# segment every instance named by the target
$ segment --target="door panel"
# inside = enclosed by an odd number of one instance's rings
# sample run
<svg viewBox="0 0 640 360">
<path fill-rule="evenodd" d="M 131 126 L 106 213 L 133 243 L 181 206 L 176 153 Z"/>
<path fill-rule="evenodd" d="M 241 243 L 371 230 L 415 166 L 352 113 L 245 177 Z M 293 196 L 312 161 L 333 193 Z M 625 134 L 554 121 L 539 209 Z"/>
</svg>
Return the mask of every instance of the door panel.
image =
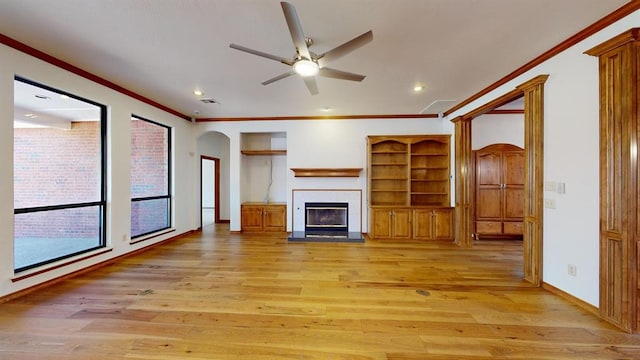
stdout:
<svg viewBox="0 0 640 360">
<path fill-rule="evenodd" d="M 498 188 L 484 188 L 478 190 L 476 208 L 477 219 L 501 219 L 501 214 L 502 210 L 501 205 L 501 194 L 502 190 Z"/>
<path fill-rule="evenodd" d="M 503 205 L 504 203 L 503 214 L 504 214 L 503 218 L 505 221 L 510 220 L 522 220 L 524 213 L 524 189 L 520 187 L 518 188 L 508 188 L 503 189 Z"/>
<path fill-rule="evenodd" d="M 487 154 L 483 154 L 477 158 L 476 167 L 477 175 L 477 181 L 479 185 L 497 185 L 501 183 L 500 168 L 500 164 L 501 158 L 500 153 L 489 153 Z"/>
</svg>

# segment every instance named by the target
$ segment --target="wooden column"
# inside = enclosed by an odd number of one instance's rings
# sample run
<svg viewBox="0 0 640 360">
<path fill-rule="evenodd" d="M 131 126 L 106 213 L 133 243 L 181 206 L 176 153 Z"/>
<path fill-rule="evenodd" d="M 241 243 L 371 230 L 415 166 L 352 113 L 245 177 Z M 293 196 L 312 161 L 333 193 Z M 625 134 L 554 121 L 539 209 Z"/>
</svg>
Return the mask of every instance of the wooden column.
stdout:
<svg viewBox="0 0 640 360">
<path fill-rule="evenodd" d="M 543 168 L 543 157 L 544 121 L 543 117 L 544 103 L 544 84 L 549 75 L 540 75 L 516 88 L 524 93 L 525 113 L 525 180 L 524 219 L 523 228 L 524 276 L 527 281 L 539 286 L 542 280 L 542 244 L 543 208 Z"/>
<path fill-rule="evenodd" d="M 455 243 L 462 247 L 471 247 L 473 239 L 472 236 L 473 231 L 472 229 L 473 215 L 471 203 L 473 187 L 471 134 L 471 118 L 458 117 L 452 120 L 455 125 L 455 175 L 456 179 L 455 186 L 455 220 L 454 225 Z"/>
<path fill-rule="evenodd" d="M 600 305 L 600 317 L 628 332 L 638 332 L 638 252 L 639 247 L 638 180 L 638 140 L 639 94 L 640 28 L 634 28 L 587 51 L 586 54 L 599 57 L 600 91 Z"/>
</svg>

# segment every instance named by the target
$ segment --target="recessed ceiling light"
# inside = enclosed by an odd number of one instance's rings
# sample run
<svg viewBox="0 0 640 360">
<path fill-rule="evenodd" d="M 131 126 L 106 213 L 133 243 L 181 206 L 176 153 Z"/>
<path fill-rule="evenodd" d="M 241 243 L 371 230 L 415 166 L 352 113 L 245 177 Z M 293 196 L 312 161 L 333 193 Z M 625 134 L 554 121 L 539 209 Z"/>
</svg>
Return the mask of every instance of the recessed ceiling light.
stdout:
<svg viewBox="0 0 640 360">
<path fill-rule="evenodd" d="M 62 94 L 61 96 L 60 94 L 60 98 L 66 100 L 70 98 L 68 95 L 66 95 Z"/>
<path fill-rule="evenodd" d="M 413 89 L 415 92 L 419 92 L 423 90 L 424 90 L 424 85 L 415 85 Z"/>
<path fill-rule="evenodd" d="M 205 94 L 200 90 L 195 90 L 194 89 L 193 94 L 197 96 L 201 96 Z"/>
<path fill-rule="evenodd" d="M 327 107 L 323 107 L 322 110 L 324 112 L 329 112 L 333 110 L 331 107 L 325 106 Z"/>
</svg>

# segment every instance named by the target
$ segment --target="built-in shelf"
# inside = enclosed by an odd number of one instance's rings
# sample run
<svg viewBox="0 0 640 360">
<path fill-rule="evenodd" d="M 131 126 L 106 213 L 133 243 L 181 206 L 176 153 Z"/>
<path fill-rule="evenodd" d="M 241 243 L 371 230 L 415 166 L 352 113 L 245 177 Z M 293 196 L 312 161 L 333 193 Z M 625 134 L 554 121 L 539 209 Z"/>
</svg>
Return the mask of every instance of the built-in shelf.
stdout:
<svg viewBox="0 0 640 360">
<path fill-rule="evenodd" d="M 295 177 L 359 177 L 362 170 L 362 168 L 291 168 L 295 175 Z"/>
<path fill-rule="evenodd" d="M 287 150 L 241 150 L 241 154 L 251 156 L 262 155 L 285 155 L 287 154 Z"/>
</svg>

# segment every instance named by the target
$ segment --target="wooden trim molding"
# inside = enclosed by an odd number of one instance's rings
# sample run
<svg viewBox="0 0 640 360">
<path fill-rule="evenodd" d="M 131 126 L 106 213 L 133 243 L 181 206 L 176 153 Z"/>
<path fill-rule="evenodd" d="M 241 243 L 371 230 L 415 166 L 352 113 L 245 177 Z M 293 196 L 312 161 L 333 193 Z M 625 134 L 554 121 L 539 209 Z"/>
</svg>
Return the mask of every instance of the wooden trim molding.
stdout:
<svg viewBox="0 0 640 360">
<path fill-rule="evenodd" d="M 462 247 L 471 247 L 473 240 L 473 225 L 473 203 L 472 198 L 474 178 L 472 171 L 472 147 L 471 143 L 472 137 L 472 133 L 471 118 L 464 118 L 461 116 L 451 120 L 455 125 L 454 141 L 455 143 L 455 172 L 457 181 L 455 183 L 455 210 L 454 235 L 454 242 Z"/>
<path fill-rule="evenodd" d="M 511 91 L 465 114 L 463 116 L 464 119 L 472 119 L 477 117 L 497 108 L 505 105 L 515 100 L 523 97 L 523 90 L 515 89 Z"/>
<path fill-rule="evenodd" d="M 216 122 L 239 121 L 269 121 L 292 120 L 357 120 L 355 119 L 364 120 L 387 119 L 428 119 L 439 118 L 438 114 L 388 114 L 390 115 L 373 114 L 369 115 L 363 114 L 361 115 L 343 115 L 321 116 L 286 116 L 264 117 L 229 117 L 207 118 L 199 118 L 195 119 L 195 122 Z"/>
<path fill-rule="evenodd" d="M 291 168 L 295 175 L 295 177 L 359 177 L 360 173 L 363 169 L 361 168 Z"/>
<path fill-rule="evenodd" d="M 545 290 L 566 300 L 597 316 L 599 315 L 599 311 L 597 307 L 582 300 L 556 287 L 545 282 L 542 282 L 541 287 Z"/>
<path fill-rule="evenodd" d="M 631 42 L 635 42 L 640 40 L 640 28 L 633 28 L 628 31 L 624 32 L 613 38 L 603 43 L 584 52 L 584 54 L 595 56 L 600 56 L 614 49 L 616 49 L 626 44 Z"/>
<path fill-rule="evenodd" d="M 600 175 L 599 186 L 600 199 L 599 220 L 599 301 L 600 317 L 623 330 L 632 333 L 640 333 L 640 286 L 638 272 L 640 261 L 640 246 L 638 246 L 638 234 L 640 234 L 640 219 L 637 212 L 640 206 L 638 167 L 638 150 L 640 122 L 640 80 L 640 28 L 635 27 L 628 30 L 586 51 L 586 54 L 598 57 L 599 76 L 599 150 Z"/>
<path fill-rule="evenodd" d="M 630 14 L 640 9 L 640 1 L 636 0 L 632 0 L 622 6 L 616 10 L 550 49 L 492 84 L 446 111 L 443 115 L 447 116 L 512 80 L 571 47 L 608 26 Z"/>
<path fill-rule="evenodd" d="M 550 75 L 540 75 L 518 86 L 518 90 L 523 92 L 525 107 L 524 121 L 525 125 L 525 137 L 524 142 L 525 164 L 523 244 L 523 255 L 524 275 L 525 279 L 535 285 L 540 286 L 542 280 L 543 228 L 543 202 L 544 156 L 544 84 Z"/>
<path fill-rule="evenodd" d="M 524 109 L 497 109 L 486 112 L 486 114 L 495 115 L 513 115 L 524 114 Z"/>
<path fill-rule="evenodd" d="M 111 252 L 114 249 L 110 248 L 105 248 L 101 250 L 75 259 L 74 259 L 48 267 L 46 267 L 34 272 L 29 272 L 23 275 L 16 276 L 11 279 L 12 282 L 16 282 L 42 274 L 51 271 L 79 262 Z"/>
<path fill-rule="evenodd" d="M 190 117 L 155 101 L 134 92 L 112 82 L 55 57 L 0 33 L 0 43 L 46 62 L 104 86 L 152 106 L 183 119 L 188 121 L 192 121 Z"/>
</svg>

